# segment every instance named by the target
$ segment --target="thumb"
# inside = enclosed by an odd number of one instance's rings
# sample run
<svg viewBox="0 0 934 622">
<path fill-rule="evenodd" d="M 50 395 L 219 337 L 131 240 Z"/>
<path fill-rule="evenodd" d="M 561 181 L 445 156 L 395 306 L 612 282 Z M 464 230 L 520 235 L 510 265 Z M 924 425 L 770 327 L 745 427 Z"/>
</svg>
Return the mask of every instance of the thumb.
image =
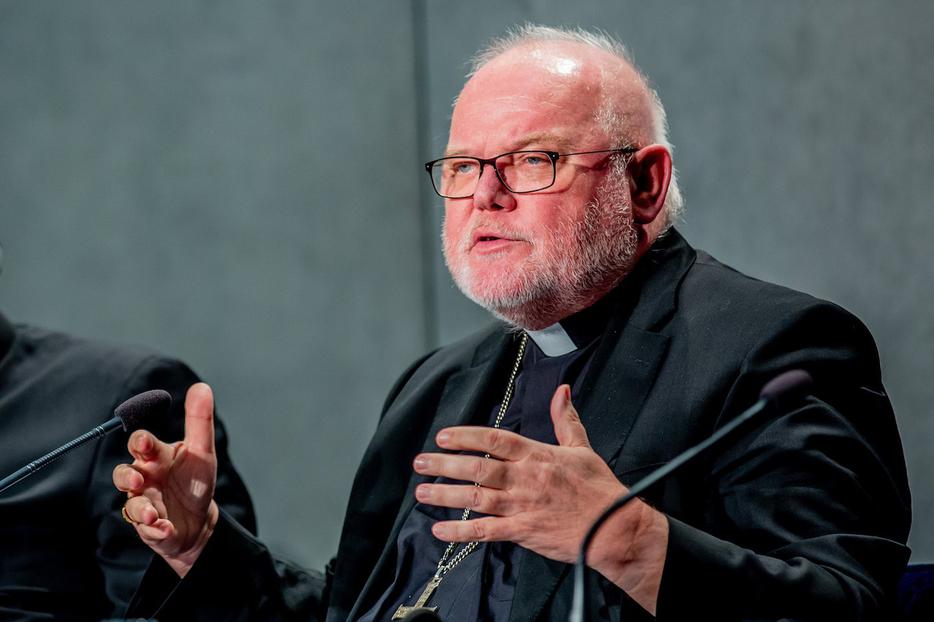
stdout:
<svg viewBox="0 0 934 622">
<path fill-rule="evenodd" d="M 214 428 L 213 419 L 214 403 L 212 389 L 206 383 L 198 383 L 191 386 L 188 390 L 185 401 L 185 442 L 190 450 L 200 453 L 214 453 Z"/>
<path fill-rule="evenodd" d="M 590 448 L 589 441 L 584 427 L 576 410 L 571 402 L 569 385 L 565 384 L 558 387 L 553 396 L 550 406 L 550 412 L 556 437 L 561 446 L 572 447 L 583 447 Z"/>
</svg>

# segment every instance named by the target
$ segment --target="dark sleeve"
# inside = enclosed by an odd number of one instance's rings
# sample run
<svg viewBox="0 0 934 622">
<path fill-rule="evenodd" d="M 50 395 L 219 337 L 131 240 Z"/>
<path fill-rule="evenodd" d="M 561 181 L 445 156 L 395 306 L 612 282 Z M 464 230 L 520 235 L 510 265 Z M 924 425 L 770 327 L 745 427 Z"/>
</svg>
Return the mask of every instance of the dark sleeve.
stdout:
<svg viewBox="0 0 934 622">
<path fill-rule="evenodd" d="M 134 529 L 122 519 L 121 509 L 126 497 L 115 490 L 112 481 L 112 471 L 117 464 L 132 461 L 126 447 L 127 436 L 122 433 L 114 433 L 103 439 L 97 449 L 89 479 L 87 502 L 91 526 L 96 533 L 97 548 L 96 555 L 108 597 L 117 616 L 125 609 L 153 555 L 150 549 L 140 541 Z M 152 356 L 142 361 L 129 375 L 114 401 L 115 405 L 136 394 L 151 389 L 164 389 L 172 395 L 174 403 L 168 417 L 147 425 L 156 436 L 167 442 L 179 440 L 184 436 L 184 399 L 187 388 L 200 380 L 187 366 L 175 360 Z M 215 498 L 220 506 L 251 532 L 256 532 L 256 522 L 250 498 L 228 455 L 226 431 L 221 420 L 215 419 L 216 446 L 218 462 L 218 475 Z"/>
<path fill-rule="evenodd" d="M 125 616 L 172 620 L 248 620 L 290 622 L 323 620 L 327 617 L 336 560 L 332 560 L 323 574 L 304 570 L 271 555 L 265 546 L 222 512 L 221 519 L 204 550 L 188 574 L 181 580 L 161 558 L 154 557 Z M 384 405 L 383 414 L 398 397 L 410 377 L 430 355 L 426 355 L 411 365 L 391 389 Z"/>
<path fill-rule="evenodd" d="M 671 517 L 667 556 L 658 599 L 658 621 L 693 619 L 697 612 L 714 612 L 721 620 L 883 620 L 910 552 L 905 544 L 910 523 L 910 504 L 904 460 L 891 406 L 882 386 L 877 351 L 868 330 L 854 317 L 835 306 L 821 303 L 784 319 L 780 327 L 750 350 L 721 414 L 720 424 L 739 414 L 742 406 L 750 405 L 765 382 L 785 370 L 802 367 L 815 378 L 814 396 L 791 410 L 776 413 L 709 461 L 702 512 L 685 521 Z"/>
<path fill-rule="evenodd" d="M 330 575 L 306 571 L 270 555 L 266 547 L 222 511 L 217 527 L 204 550 L 185 578 L 181 580 L 160 557 L 154 558 L 127 613 L 127 617 L 156 618 L 162 620 L 212 622 L 219 620 L 235 622 L 315 622 L 325 619 Z"/>
</svg>

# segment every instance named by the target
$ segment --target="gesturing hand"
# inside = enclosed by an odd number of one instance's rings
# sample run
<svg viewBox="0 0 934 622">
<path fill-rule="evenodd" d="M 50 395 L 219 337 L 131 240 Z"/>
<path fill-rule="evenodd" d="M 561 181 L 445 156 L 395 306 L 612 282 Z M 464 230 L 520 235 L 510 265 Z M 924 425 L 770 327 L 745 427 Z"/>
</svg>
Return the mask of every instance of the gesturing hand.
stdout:
<svg viewBox="0 0 934 622">
<path fill-rule="evenodd" d="M 559 446 L 533 441 L 512 432 L 486 427 L 452 427 L 439 432 L 436 441 L 442 449 L 488 453 L 492 457 L 431 453 L 417 455 L 413 467 L 420 474 L 480 483 L 480 487 L 472 484 L 420 484 L 415 490 L 416 497 L 421 503 L 454 508 L 468 507 L 489 516 L 463 521 L 441 521 L 431 528 L 437 538 L 447 541 L 511 541 L 548 558 L 568 563 L 574 562 L 587 529 L 605 508 L 627 491 L 600 456 L 593 451 L 579 417 L 570 400 L 570 387 L 562 384 L 552 398 L 550 412 Z M 653 613 L 667 544 L 667 519 L 637 499 L 602 527 L 588 552 L 589 564 L 626 591 L 649 611 Z"/>
<path fill-rule="evenodd" d="M 216 479 L 217 463 L 214 444 L 213 396 L 209 385 L 198 383 L 189 388 L 185 402 L 185 440 L 170 444 L 164 443 L 146 430 L 133 432 L 128 442 L 128 448 L 135 461 L 130 465 L 120 464 L 113 470 L 113 481 L 117 489 L 129 494 L 124 513 L 133 523 L 141 539 L 165 560 L 180 576 L 184 576 L 192 566 L 207 542 L 217 521 L 218 509 L 213 497 Z"/>
</svg>

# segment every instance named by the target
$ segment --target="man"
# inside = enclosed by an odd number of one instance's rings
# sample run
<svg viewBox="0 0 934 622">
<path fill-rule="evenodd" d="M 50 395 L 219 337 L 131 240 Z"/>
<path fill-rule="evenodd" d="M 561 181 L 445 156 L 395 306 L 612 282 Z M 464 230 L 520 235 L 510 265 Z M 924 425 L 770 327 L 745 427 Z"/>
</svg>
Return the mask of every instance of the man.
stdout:
<svg viewBox="0 0 934 622">
<path fill-rule="evenodd" d="M 125 455 L 125 435 L 115 434 L 75 450 L 36 474 L 0 494 L 0 620 L 99 620 L 123 613 L 152 555 L 120 514 L 124 500 L 111 488 L 111 470 Z M 27 325 L 11 323 L 0 313 L 0 476 L 7 475 L 30 461 L 111 418 L 115 407 L 135 394 L 155 388 L 168 390 L 174 398 L 173 410 L 162 420 L 151 422 L 160 437 L 170 440 L 182 437 L 182 406 L 186 388 L 199 379 L 183 363 L 146 350 L 84 340 Z M 216 430 L 218 470 L 217 499 L 244 528 L 255 532 L 255 520 L 249 496 L 227 456 L 225 430 L 219 425 Z"/>
<path fill-rule="evenodd" d="M 135 463 L 116 468 L 113 482 L 130 496 L 126 506 L 142 538 L 165 560 L 151 567 L 137 603 L 136 613 L 203 618 L 373 620 L 402 619 L 413 607 L 430 606 L 445 620 L 566 620 L 572 593 L 569 566 L 590 523 L 631 484 L 721 427 L 750 405 L 765 382 L 788 369 L 805 368 L 817 380 L 813 398 L 772 416 L 733 444 L 620 512 L 600 531 L 590 552 L 589 608 L 594 619 L 811 619 L 870 620 L 883 612 L 908 555 L 909 500 L 901 448 L 870 335 L 856 319 L 832 304 L 742 276 L 690 247 L 671 227 L 680 208 L 661 103 L 616 43 L 587 33 L 527 27 L 484 51 L 455 105 L 445 157 L 426 164 L 436 191 L 445 198 L 444 252 L 458 287 L 505 322 L 430 354 L 407 369 L 387 399 L 381 420 L 355 480 L 337 556 L 325 577 L 311 577 L 274 563 L 260 544 L 247 538 L 210 500 L 211 469 L 194 469 L 145 431 L 130 439 Z M 200 464 L 211 465 L 211 391 L 201 384 L 189 397 L 186 448 Z"/>
</svg>

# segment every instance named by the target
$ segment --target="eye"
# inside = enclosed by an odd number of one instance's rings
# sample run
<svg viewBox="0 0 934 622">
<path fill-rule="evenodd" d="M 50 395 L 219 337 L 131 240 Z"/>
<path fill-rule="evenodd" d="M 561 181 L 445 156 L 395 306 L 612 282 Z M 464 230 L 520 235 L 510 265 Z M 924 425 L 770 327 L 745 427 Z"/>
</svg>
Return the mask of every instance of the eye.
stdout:
<svg viewBox="0 0 934 622">
<path fill-rule="evenodd" d="M 544 153 L 534 152 L 532 153 L 519 154 L 518 162 L 516 163 L 524 167 L 535 168 L 550 165 L 550 158 Z"/>
<path fill-rule="evenodd" d="M 449 160 L 445 162 L 445 171 L 448 175 L 457 176 L 471 175 L 475 173 L 477 168 L 477 161 L 466 159 L 457 159 L 455 160 Z"/>
</svg>

